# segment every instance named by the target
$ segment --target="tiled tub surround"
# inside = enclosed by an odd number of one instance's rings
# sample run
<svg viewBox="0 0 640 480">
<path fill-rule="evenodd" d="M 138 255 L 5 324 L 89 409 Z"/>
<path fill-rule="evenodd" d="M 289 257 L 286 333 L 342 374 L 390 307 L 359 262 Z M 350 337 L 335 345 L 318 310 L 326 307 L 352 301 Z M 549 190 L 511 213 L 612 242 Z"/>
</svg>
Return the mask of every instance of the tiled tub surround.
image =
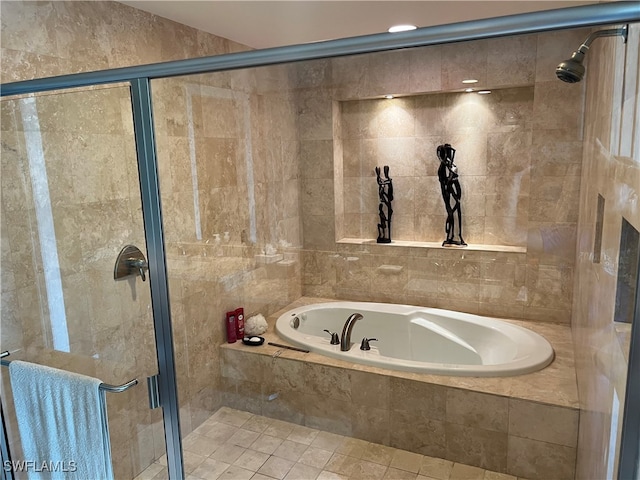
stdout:
<svg viewBox="0 0 640 480">
<path fill-rule="evenodd" d="M 305 295 L 364 301 L 383 301 L 447 308 L 453 303 L 464 312 L 560 323 L 570 322 L 582 148 L 583 84 L 568 85 L 556 80 L 554 67 L 588 35 L 584 29 L 558 32 L 462 43 L 299 63 L 295 68 L 298 88 L 301 190 L 300 198 L 303 239 L 303 291 Z M 520 251 L 497 256 L 497 260 L 482 253 L 442 252 L 405 244 L 401 247 L 345 244 L 341 241 L 375 237 L 377 198 L 374 165 L 389 165 L 395 188 L 393 239 L 410 242 L 442 242 L 444 235 L 444 208 L 436 175 L 438 162 L 435 151 L 438 144 L 453 143 L 462 178 L 465 240 L 473 244 L 503 244 L 521 247 Z M 486 96 L 463 93 L 462 79 L 478 78 L 477 89 L 490 88 L 494 92 Z M 377 271 L 381 265 L 403 265 L 403 271 L 395 277 Z M 388 93 L 399 95 L 390 101 L 381 97 Z M 518 65 L 507 72 L 504 65 Z"/>
<path fill-rule="evenodd" d="M 249 347 L 239 343 L 222 345 L 221 372 L 224 384 L 223 402 L 228 406 L 330 432 L 509 474 L 542 480 L 574 478 L 579 412 L 570 330 L 567 326 L 513 321 L 541 334 L 550 341 L 556 352 L 555 362 L 542 371 L 522 376 L 499 378 L 451 377 L 400 372 L 349 363 L 315 354 L 299 353 L 271 346 Z M 325 300 L 315 298 L 303 298 L 269 317 L 270 330 L 265 334 L 267 341 L 284 342 L 273 332 L 273 323 L 279 315 L 292 308 Z"/>
<path fill-rule="evenodd" d="M 562 261 L 553 253 L 498 252 L 436 247 L 432 248 L 393 245 L 339 243 L 330 251 L 304 249 L 302 253 L 304 294 L 308 296 L 335 298 L 356 301 L 374 301 L 450 309 L 483 315 L 510 318 L 522 318 L 544 322 L 569 323 L 573 270 L 568 258 Z"/>
</svg>

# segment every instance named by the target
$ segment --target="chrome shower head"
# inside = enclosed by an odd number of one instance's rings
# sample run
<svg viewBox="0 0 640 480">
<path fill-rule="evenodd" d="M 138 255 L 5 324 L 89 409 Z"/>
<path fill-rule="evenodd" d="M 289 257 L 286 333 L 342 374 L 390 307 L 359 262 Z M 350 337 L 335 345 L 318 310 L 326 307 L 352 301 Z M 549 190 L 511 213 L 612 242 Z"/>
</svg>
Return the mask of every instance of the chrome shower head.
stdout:
<svg viewBox="0 0 640 480">
<path fill-rule="evenodd" d="M 589 49 L 591 43 L 597 38 L 605 36 L 622 36 L 626 44 L 628 25 L 620 28 L 597 31 L 590 34 L 580 48 L 572 54 L 571 58 L 560 63 L 556 69 L 556 76 L 561 80 L 568 83 L 576 83 L 580 81 L 584 78 L 585 68 L 583 64 L 585 55 Z"/>
</svg>

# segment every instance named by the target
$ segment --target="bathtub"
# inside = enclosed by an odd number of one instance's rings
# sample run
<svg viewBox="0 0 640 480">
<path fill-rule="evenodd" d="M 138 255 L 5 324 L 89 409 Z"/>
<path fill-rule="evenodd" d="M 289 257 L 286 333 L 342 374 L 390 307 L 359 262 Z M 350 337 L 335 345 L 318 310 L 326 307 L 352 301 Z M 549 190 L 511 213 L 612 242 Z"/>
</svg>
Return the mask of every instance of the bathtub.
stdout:
<svg viewBox="0 0 640 480">
<path fill-rule="evenodd" d="M 379 303 L 353 302 L 332 302 L 313 304 L 288 311 L 276 320 L 276 330 L 279 336 L 294 345 L 305 348 L 316 353 L 352 362 L 396 370 L 443 375 L 485 377 L 510 376 L 524 374 L 539 370 L 550 364 L 554 357 L 554 352 L 548 341 L 539 334 L 507 322 L 492 318 L 440 309 Z M 364 317 L 355 323 L 351 336 L 351 348 L 347 352 L 340 351 L 340 345 L 330 345 L 331 336 L 322 330 L 326 329 L 341 335 L 346 319 L 356 311 Z M 359 349 L 363 337 L 379 339 L 370 343 L 371 349 L 367 351 Z"/>
</svg>

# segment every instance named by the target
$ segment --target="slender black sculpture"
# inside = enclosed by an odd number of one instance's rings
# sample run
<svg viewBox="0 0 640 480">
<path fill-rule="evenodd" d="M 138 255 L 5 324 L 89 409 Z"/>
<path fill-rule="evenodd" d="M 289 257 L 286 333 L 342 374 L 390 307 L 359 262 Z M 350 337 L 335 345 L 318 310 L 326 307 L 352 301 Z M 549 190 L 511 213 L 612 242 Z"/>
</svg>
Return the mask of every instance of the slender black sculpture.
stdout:
<svg viewBox="0 0 640 480">
<path fill-rule="evenodd" d="M 438 176 L 441 187 L 442 196 L 444 201 L 447 214 L 445 229 L 446 233 L 446 239 L 441 246 L 467 246 L 462 236 L 461 187 L 458 178 L 457 167 L 454 162 L 455 150 L 450 144 L 445 144 L 437 147 L 437 155 L 440 161 L 440 166 L 438 170 Z M 457 218 L 457 232 L 459 240 L 455 240 L 456 220 Z"/>
<path fill-rule="evenodd" d="M 389 166 L 384 166 L 384 178 L 382 177 L 380 167 L 376 167 L 375 170 L 377 178 L 379 197 L 380 201 L 379 206 L 379 212 L 380 222 L 378 225 L 378 234 L 377 243 L 391 243 L 391 219 L 393 212 L 391 205 L 393 198 L 393 189 L 392 180 L 389 176 Z"/>
</svg>

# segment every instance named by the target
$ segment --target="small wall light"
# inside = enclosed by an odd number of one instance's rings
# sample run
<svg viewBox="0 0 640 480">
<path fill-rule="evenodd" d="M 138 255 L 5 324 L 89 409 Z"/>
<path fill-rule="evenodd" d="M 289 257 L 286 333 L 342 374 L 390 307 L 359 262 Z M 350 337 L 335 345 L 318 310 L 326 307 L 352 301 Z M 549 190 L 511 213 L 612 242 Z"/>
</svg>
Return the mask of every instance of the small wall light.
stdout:
<svg viewBox="0 0 640 480">
<path fill-rule="evenodd" d="M 474 89 L 472 88 L 468 88 L 464 90 L 466 91 L 465 92 L 469 93 L 474 91 Z"/>
<path fill-rule="evenodd" d="M 466 79 L 461 81 L 463 82 L 461 83 L 466 84 L 473 84 L 478 83 L 478 80 L 476 79 Z"/>
<path fill-rule="evenodd" d="M 477 93 L 482 95 L 486 94 L 490 94 L 492 92 L 489 90 L 480 90 L 482 91 L 478 91 Z"/>
<path fill-rule="evenodd" d="M 395 96 L 388 94 L 390 95 L 384 95 L 384 98 L 387 99 L 393 99 L 394 97 Z"/>
</svg>

